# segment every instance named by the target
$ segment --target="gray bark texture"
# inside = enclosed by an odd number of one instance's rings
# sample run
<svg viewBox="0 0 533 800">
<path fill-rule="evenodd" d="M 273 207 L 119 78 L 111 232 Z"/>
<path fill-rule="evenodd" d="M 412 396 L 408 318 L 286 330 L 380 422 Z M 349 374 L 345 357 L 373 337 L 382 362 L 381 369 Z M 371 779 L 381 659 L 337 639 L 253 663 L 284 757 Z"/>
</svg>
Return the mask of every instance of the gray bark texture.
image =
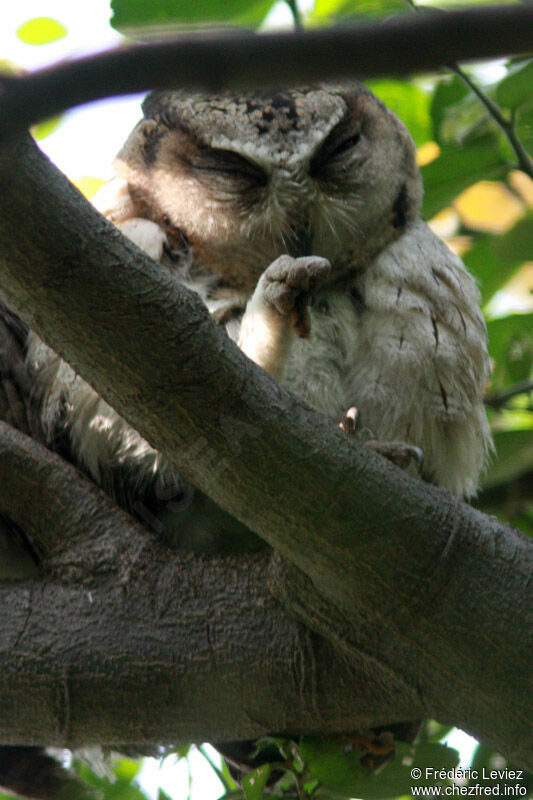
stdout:
<svg viewBox="0 0 533 800">
<path fill-rule="evenodd" d="M 82 374 L 139 432 L 170 458 L 188 479 L 272 546 L 274 552 L 235 560 L 172 557 L 93 489 L 85 491 L 77 475 L 64 479 L 63 491 L 74 487 L 74 500 L 55 501 L 54 456 L 42 455 L 40 446 L 4 429 L 2 463 L 14 484 L 2 496 L 2 509 L 32 529 L 32 540 L 45 555 L 46 572 L 37 580 L 0 585 L 5 610 L 0 639 L 0 739 L 7 743 L 159 742 L 255 736 L 267 732 L 330 732 L 427 715 L 460 726 L 524 765 L 533 765 L 531 666 L 531 544 L 524 535 L 461 503 L 446 492 L 413 479 L 349 437 L 289 393 L 247 359 L 211 319 L 196 295 L 177 285 L 96 212 L 26 137 L 0 151 L 0 290 L 6 303 Z M 16 478 L 19 449 L 26 450 L 27 502 L 17 496 L 25 482 Z M 86 531 L 70 512 L 76 502 L 86 503 Z M 32 470 L 43 470 L 47 480 L 35 482 L 32 502 Z M 50 512 L 33 524 L 41 498 Z"/>
</svg>

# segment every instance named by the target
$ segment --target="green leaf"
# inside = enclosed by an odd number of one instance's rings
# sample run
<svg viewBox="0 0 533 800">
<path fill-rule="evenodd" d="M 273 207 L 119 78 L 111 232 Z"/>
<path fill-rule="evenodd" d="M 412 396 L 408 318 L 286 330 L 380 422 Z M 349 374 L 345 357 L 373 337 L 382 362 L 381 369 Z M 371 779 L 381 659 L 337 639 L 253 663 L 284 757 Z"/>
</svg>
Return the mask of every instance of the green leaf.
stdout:
<svg viewBox="0 0 533 800">
<path fill-rule="evenodd" d="M 513 275 L 521 264 L 530 259 L 533 253 L 533 210 L 529 210 L 509 231 L 502 235 L 489 235 L 479 236 L 471 249 L 463 255 L 463 259 L 469 269 L 479 281 L 485 303 L 493 296 L 495 292 L 501 289 Z"/>
<path fill-rule="evenodd" d="M 515 125 L 516 133 L 527 152 L 531 155 L 533 152 L 533 88 L 532 91 L 532 101 L 530 104 L 521 106 L 518 110 Z"/>
<path fill-rule="evenodd" d="M 506 108 L 515 109 L 525 104 L 530 104 L 533 100 L 533 60 L 516 65 L 512 65 L 507 75 L 498 85 L 496 91 L 496 99 L 499 104 Z"/>
<path fill-rule="evenodd" d="M 268 763 L 252 771 L 242 779 L 242 786 L 246 799 L 247 800 L 261 800 L 271 771 L 271 767 Z"/>
<path fill-rule="evenodd" d="M 142 766 L 141 759 L 118 758 L 113 764 L 113 771 L 118 779 L 131 783 L 138 774 Z"/>
<path fill-rule="evenodd" d="M 179 759 L 186 758 L 189 754 L 191 750 L 191 745 L 182 745 L 176 747 L 172 749 L 171 754 L 175 756 Z"/>
<path fill-rule="evenodd" d="M 430 94 L 413 83 L 389 80 L 367 82 L 368 88 L 376 94 L 388 108 L 396 114 L 407 126 L 417 146 L 431 140 L 432 132 L 429 110 L 430 104 Z"/>
<path fill-rule="evenodd" d="M 425 191 L 423 210 L 425 216 L 430 218 L 451 203 L 463 190 L 482 179 L 493 179 L 504 178 L 509 170 L 509 165 L 498 145 L 498 139 L 489 134 L 473 144 L 462 147 L 450 145 L 443 148 L 439 157 L 422 168 Z"/>
<path fill-rule="evenodd" d="M 163 789 L 159 788 L 158 791 L 158 796 L 157 800 L 172 800 L 172 799 Z"/>
<path fill-rule="evenodd" d="M 533 370 L 533 313 L 522 313 L 489 320 L 487 324 L 489 340 L 489 352 L 494 362 L 494 368 L 490 392 L 494 393 L 513 385 L 529 379 Z"/>
<path fill-rule="evenodd" d="M 433 126 L 433 134 L 432 138 L 440 145 L 446 144 L 448 140 L 444 134 L 444 124 L 448 117 L 452 108 L 468 95 L 469 91 L 463 82 L 455 75 L 444 78 L 438 83 L 433 93 L 433 97 L 430 106 L 430 114 Z"/>
<path fill-rule="evenodd" d="M 35 139 L 40 140 L 45 138 L 55 132 L 62 122 L 62 116 L 56 116 L 43 120 L 32 127 L 31 132 Z"/>
<path fill-rule="evenodd" d="M 27 21 L 18 27 L 16 32 L 19 39 L 27 44 L 36 45 L 47 44 L 59 40 L 67 35 L 67 29 L 61 23 L 54 19 L 49 17 L 37 17 Z"/>
<path fill-rule="evenodd" d="M 21 68 L 14 62 L 8 59 L 0 59 L 0 75 L 20 75 L 22 72 Z M 2 796 L 0 793 L 0 797 Z"/>
<path fill-rule="evenodd" d="M 458 752 L 444 745 L 429 743 L 418 746 L 396 743 L 396 755 L 393 761 L 388 762 L 372 774 L 361 762 L 362 751 L 347 750 L 339 741 L 305 738 L 301 745 L 301 753 L 312 776 L 327 788 L 339 792 L 347 797 L 357 797 L 363 800 L 385 800 L 403 794 L 409 794 L 413 784 L 412 769 L 417 767 L 424 776 L 426 767 L 450 770 L 458 764 Z"/>
<path fill-rule="evenodd" d="M 409 11 L 406 3 L 401 0 L 316 0 L 312 14 L 312 19 L 318 21 L 324 22 L 325 21 L 350 17 L 373 17 Z"/>
<path fill-rule="evenodd" d="M 259 25 L 274 4 L 275 0 L 227 0 L 223 3 L 218 0 L 112 0 L 111 5 L 113 13 L 111 25 L 122 33 L 131 33 L 135 27 L 149 28 L 155 26 L 164 28 L 176 25 L 227 23 L 238 25 Z"/>
<path fill-rule="evenodd" d="M 493 460 L 483 481 L 483 488 L 490 488 L 508 482 L 533 469 L 533 429 L 520 430 L 497 431 L 494 435 L 494 441 L 496 449 L 496 456 Z"/>
<path fill-rule="evenodd" d="M 98 790 L 99 796 L 107 800 L 148 800 L 147 795 L 138 787 L 131 782 L 130 777 L 117 776 L 116 780 L 112 781 L 107 777 L 103 777 L 99 775 L 86 763 L 74 758 L 73 765 L 78 775 L 88 784 Z M 72 792 L 63 799 L 68 800 L 78 796 Z"/>
<path fill-rule="evenodd" d="M 421 744 L 427 742 L 434 742 L 438 743 L 442 741 L 442 739 L 454 729 L 454 726 L 450 725 L 444 725 L 432 719 L 425 720 L 417 737 L 417 741 Z"/>
</svg>

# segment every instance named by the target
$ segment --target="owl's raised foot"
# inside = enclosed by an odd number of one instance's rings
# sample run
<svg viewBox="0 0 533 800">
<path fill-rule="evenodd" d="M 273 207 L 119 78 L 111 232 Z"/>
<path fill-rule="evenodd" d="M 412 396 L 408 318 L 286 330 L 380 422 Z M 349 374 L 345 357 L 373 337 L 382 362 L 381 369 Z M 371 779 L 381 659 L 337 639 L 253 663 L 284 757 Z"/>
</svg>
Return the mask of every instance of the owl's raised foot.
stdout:
<svg viewBox="0 0 533 800">
<path fill-rule="evenodd" d="M 416 464 L 418 474 L 421 474 L 424 466 L 424 455 L 422 450 L 418 447 L 401 442 L 382 442 L 374 440 L 369 440 L 364 443 L 399 467 L 406 470 L 412 463 Z M 353 436 L 357 435 L 361 425 L 361 419 L 359 410 L 355 407 L 351 407 L 344 415 L 338 426 L 349 435 Z"/>
<path fill-rule="evenodd" d="M 310 298 L 314 292 L 330 274 L 331 268 L 329 261 L 324 258 L 316 256 L 308 256 L 296 258 L 286 255 L 281 255 L 264 272 L 260 280 L 258 288 L 262 291 L 265 302 L 273 308 L 280 315 L 289 317 L 294 331 L 301 337 L 308 337 L 310 330 L 310 321 L 308 307 Z"/>
</svg>

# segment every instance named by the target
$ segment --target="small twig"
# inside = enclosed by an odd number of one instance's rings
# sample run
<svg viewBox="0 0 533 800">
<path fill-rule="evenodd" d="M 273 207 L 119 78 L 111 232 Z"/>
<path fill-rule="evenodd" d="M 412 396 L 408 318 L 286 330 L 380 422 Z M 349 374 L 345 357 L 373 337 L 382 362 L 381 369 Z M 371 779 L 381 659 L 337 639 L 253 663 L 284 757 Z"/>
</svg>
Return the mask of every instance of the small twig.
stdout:
<svg viewBox="0 0 533 800">
<path fill-rule="evenodd" d="M 293 18 L 294 26 L 295 30 L 300 31 L 304 30 L 303 20 L 301 12 L 298 5 L 297 0 L 285 0 L 292 14 Z"/>
<path fill-rule="evenodd" d="M 484 400 L 485 404 L 497 410 L 504 408 L 509 400 L 521 394 L 526 394 L 533 391 L 533 380 L 528 380 L 517 383 L 507 389 L 497 393 L 487 395 Z"/>
<path fill-rule="evenodd" d="M 456 62 L 448 64 L 448 69 L 456 74 L 478 98 L 502 130 L 515 154 L 517 161 L 517 166 L 528 175 L 533 178 L 533 161 L 518 136 L 515 129 L 516 111 L 512 110 L 511 119 L 507 118 L 501 109 L 487 94 Z M 407 4 L 415 11 L 425 13 L 435 13 L 436 9 L 429 9 L 419 5 L 413 0 L 406 0 Z"/>
<path fill-rule="evenodd" d="M 504 133 L 515 154 L 517 161 L 517 166 L 524 172 L 533 178 L 533 160 L 528 153 L 518 136 L 515 127 L 516 114 L 514 110 L 510 119 L 507 118 L 497 103 L 492 100 L 483 89 L 476 84 L 473 80 L 458 64 L 449 67 L 470 89 L 475 94 Z"/>
</svg>

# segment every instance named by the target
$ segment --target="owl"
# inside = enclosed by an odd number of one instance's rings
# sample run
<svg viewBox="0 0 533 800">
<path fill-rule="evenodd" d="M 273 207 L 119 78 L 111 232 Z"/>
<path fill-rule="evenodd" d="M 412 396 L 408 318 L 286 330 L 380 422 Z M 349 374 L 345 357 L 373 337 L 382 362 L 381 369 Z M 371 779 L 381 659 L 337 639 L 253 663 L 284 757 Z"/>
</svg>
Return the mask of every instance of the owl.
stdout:
<svg viewBox="0 0 533 800">
<path fill-rule="evenodd" d="M 483 404 L 483 390 L 490 376 L 486 331 L 475 283 L 461 262 L 420 218 L 422 187 L 413 141 L 404 125 L 365 86 L 353 84 L 213 95 L 180 91 L 153 91 L 143 102 L 144 115 L 116 158 L 116 177 L 96 200 L 101 212 L 177 281 L 198 293 L 213 317 L 248 356 L 298 396 L 337 424 L 351 407 L 356 407 L 368 439 L 422 449 L 424 460 L 422 477 L 466 499 L 475 493 L 492 444 Z M 66 431 L 75 461 L 132 510 L 148 509 L 152 525 L 182 537 L 186 528 L 198 548 L 214 514 L 217 529 L 239 530 L 205 497 L 190 501 L 191 491 L 162 454 L 156 451 L 53 351 L 32 334 L 27 355 L 41 396 L 42 414 L 51 438 Z"/>
</svg>

